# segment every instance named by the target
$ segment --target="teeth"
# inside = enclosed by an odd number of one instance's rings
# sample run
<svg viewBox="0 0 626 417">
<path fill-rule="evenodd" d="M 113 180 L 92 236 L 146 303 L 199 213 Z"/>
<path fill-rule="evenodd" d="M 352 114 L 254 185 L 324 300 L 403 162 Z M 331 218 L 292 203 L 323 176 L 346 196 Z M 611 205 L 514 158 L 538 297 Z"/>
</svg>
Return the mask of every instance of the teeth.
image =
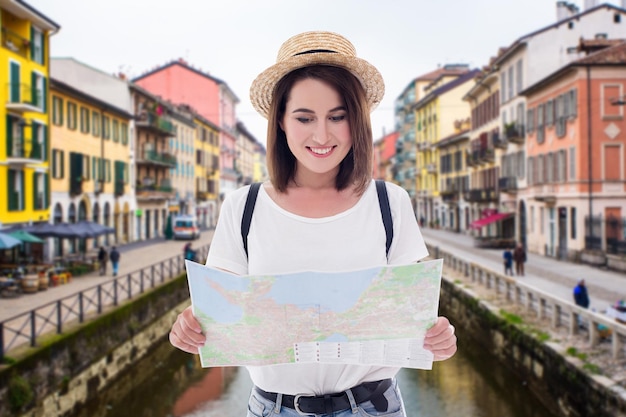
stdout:
<svg viewBox="0 0 626 417">
<path fill-rule="evenodd" d="M 332 149 L 332 147 L 327 147 L 329 148 L 310 148 L 312 152 L 317 154 L 319 155 L 323 155 L 329 153 Z"/>
</svg>

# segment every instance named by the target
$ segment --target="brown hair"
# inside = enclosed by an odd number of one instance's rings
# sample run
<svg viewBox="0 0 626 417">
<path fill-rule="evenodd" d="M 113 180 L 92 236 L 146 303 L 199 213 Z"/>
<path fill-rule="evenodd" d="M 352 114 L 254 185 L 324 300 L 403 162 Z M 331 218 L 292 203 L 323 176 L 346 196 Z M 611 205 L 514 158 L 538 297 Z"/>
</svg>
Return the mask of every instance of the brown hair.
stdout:
<svg viewBox="0 0 626 417">
<path fill-rule="evenodd" d="M 344 102 L 352 140 L 352 148 L 341 163 L 336 179 L 336 190 L 342 190 L 355 183 L 357 193 L 362 195 L 371 179 L 373 143 L 369 108 L 364 89 L 356 77 L 344 68 L 325 65 L 315 65 L 294 70 L 281 79 L 274 90 L 268 117 L 267 160 L 269 175 L 274 188 L 281 192 L 285 192 L 289 182 L 294 178 L 296 167 L 296 159 L 288 146 L 285 133 L 279 125 L 284 116 L 287 102 L 293 85 L 298 81 L 310 78 L 317 79 L 327 83 L 338 92 Z"/>
</svg>

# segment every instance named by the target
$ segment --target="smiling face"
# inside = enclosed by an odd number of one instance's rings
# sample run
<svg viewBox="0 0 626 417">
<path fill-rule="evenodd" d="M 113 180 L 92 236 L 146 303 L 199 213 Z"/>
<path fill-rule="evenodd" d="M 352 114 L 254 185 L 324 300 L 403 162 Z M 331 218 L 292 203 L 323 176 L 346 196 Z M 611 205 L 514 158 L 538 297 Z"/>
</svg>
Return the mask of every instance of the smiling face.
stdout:
<svg viewBox="0 0 626 417">
<path fill-rule="evenodd" d="M 296 159 L 296 182 L 308 179 L 313 179 L 318 175 L 328 176 L 334 179 L 339 169 L 339 165 L 349 152 L 352 145 L 347 110 L 339 93 L 327 83 L 317 79 L 307 78 L 296 82 L 292 88 L 287 101 L 284 115 L 280 124 L 286 135 L 288 147 Z"/>
</svg>

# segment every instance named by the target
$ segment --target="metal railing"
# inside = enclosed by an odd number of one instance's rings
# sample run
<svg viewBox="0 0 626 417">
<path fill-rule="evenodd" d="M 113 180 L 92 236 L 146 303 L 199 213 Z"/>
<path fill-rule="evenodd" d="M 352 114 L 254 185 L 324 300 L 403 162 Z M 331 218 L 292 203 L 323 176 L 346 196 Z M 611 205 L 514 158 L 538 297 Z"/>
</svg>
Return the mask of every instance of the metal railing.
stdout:
<svg viewBox="0 0 626 417">
<path fill-rule="evenodd" d="M 83 323 L 91 318 L 99 316 L 104 312 L 107 307 L 114 307 L 143 294 L 147 291 L 177 277 L 185 271 L 184 256 L 179 255 L 140 269 L 106 282 L 102 283 L 4 320 L 0 322 L 0 363 L 4 360 L 6 353 L 25 344 L 33 347 L 37 346 L 37 341 L 43 336 L 52 332 L 62 334 L 65 329 L 78 323 Z M 208 244 L 197 249 L 198 259 L 206 259 L 208 252 Z"/>
<path fill-rule="evenodd" d="M 619 323 L 609 316 L 583 308 L 571 302 L 566 301 L 526 284 L 482 266 L 470 262 L 439 248 L 428 245 L 430 255 L 437 259 L 443 258 L 445 266 L 471 280 L 472 284 L 479 284 L 495 295 L 499 299 L 511 306 L 515 305 L 534 315 L 540 320 L 545 320 L 554 329 L 565 328 L 570 336 L 583 332 L 587 333 L 589 344 L 593 347 L 598 346 L 601 340 L 599 326 L 604 326 L 610 334 L 611 344 L 611 356 L 615 359 L 620 359 L 626 356 L 625 344 L 626 340 L 626 325 Z M 579 326 L 579 322 L 586 323 L 583 327 Z"/>
</svg>

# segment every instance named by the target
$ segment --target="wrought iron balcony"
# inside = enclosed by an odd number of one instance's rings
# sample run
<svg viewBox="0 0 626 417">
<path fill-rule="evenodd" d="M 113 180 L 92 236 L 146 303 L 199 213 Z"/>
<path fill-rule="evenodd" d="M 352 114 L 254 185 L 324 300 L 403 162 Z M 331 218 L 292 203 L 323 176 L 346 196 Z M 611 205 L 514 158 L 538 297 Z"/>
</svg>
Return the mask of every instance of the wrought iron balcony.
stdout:
<svg viewBox="0 0 626 417">
<path fill-rule="evenodd" d="M 504 125 L 504 134 L 506 141 L 518 144 L 523 144 L 525 139 L 525 134 L 523 125 L 519 125 L 514 123 Z"/>
<path fill-rule="evenodd" d="M 28 58 L 31 46 L 31 41 L 14 32 L 11 31 L 5 27 L 2 27 L 2 46 L 7 49 L 25 58 Z"/>
<path fill-rule="evenodd" d="M 501 177 L 498 181 L 498 186 L 500 190 L 501 191 L 507 193 L 516 193 L 518 189 L 517 182 L 517 178 L 515 177 Z"/>
<path fill-rule="evenodd" d="M 7 163 L 10 165 L 23 165 L 41 162 L 42 161 L 46 151 L 43 144 L 40 143 L 31 139 L 26 140 L 22 137 L 13 137 L 8 139 L 7 148 Z"/>
<path fill-rule="evenodd" d="M 464 193 L 464 199 L 469 202 L 498 202 L 498 197 L 495 189 L 472 189 Z"/>
<path fill-rule="evenodd" d="M 43 91 L 28 84 L 22 83 L 7 83 L 6 106 L 7 109 L 17 113 L 34 112 L 43 113 Z"/>
<path fill-rule="evenodd" d="M 175 168 L 177 164 L 177 160 L 176 156 L 169 153 L 163 152 L 159 152 L 152 150 L 145 150 L 142 155 L 141 154 L 137 161 L 137 164 L 146 164 L 159 166 L 169 168 Z"/>
<path fill-rule="evenodd" d="M 173 136 L 175 133 L 175 127 L 173 123 L 168 119 L 153 112 L 142 112 L 139 118 L 136 122 L 137 128 L 150 130 L 153 133 L 164 136 Z"/>
</svg>

